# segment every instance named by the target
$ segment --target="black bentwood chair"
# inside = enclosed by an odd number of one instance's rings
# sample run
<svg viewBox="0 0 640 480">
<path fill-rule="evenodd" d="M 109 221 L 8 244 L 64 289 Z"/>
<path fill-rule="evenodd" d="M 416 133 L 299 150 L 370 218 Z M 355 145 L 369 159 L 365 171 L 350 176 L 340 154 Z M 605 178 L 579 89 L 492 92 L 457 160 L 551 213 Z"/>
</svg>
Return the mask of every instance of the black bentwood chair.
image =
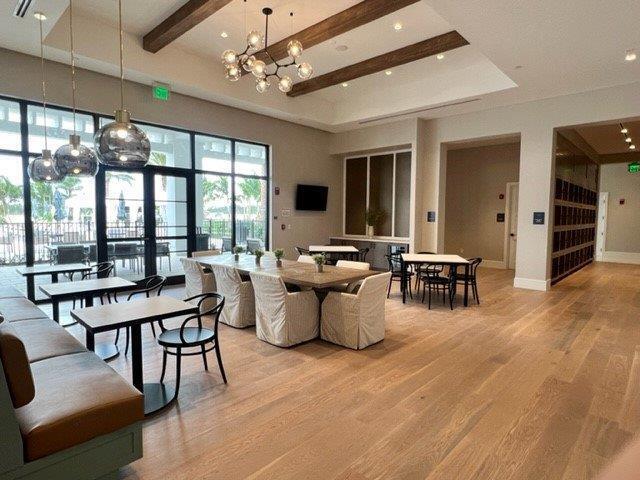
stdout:
<svg viewBox="0 0 640 480">
<path fill-rule="evenodd" d="M 429 265 L 424 273 L 421 274 L 423 285 L 423 289 L 422 302 L 424 302 L 427 288 L 429 295 L 428 304 L 428 308 L 431 309 L 431 298 L 433 289 L 436 289 L 436 296 L 439 292 L 439 288 L 442 288 L 443 292 L 443 305 L 445 302 L 448 293 L 450 309 L 453 310 L 453 299 L 455 292 L 455 277 L 450 268 L 449 276 L 441 276 L 440 273 L 443 269 L 443 265 Z"/>
<path fill-rule="evenodd" d="M 158 344 L 163 347 L 163 362 L 160 383 L 164 382 L 168 355 L 176 356 L 176 372 L 175 397 L 178 397 L 181 375 L 181 356 L 188 356 L 201 355 L 203 360 L 205 370 L 208 371 L 208 366 L 206 353 L 215 350 L 220 372 L 225 385 L 227 381 L 221 357 L 218 333 L 219 317 L 225 303 L 225 297 L 216 293 L 205 293 L 185 299 L 185 301 L 198 300 L 198 313 L 187 317 L 178 328 L 166 329 L 162 321 L 158 322 L 162 331 L 158 338 Z M 213 329 L 203 327 L 202 320 L 203 316 L 213 316 Z M 203 311 L 202 306 L 205 301 L 211 299 L 217 299 L 217 304 L 213 307 Z M 183 352 L 184 348 L 199 348 L 199 351 Z M 192 321 L 195 325 L 189 326 Z M 212 344 L 208 348 L 206 344 Z"/>
<path fill-rule="evenodd" d="M 81 280 L 85 280 L 101 278 L 105 278 L 111 275 L 114 268 L 114 263 L 110 261 L 101 262 L 91 266 L 91 270 L 82 273 Z M 100 297 L 101 304 L 104 304 L 103 294 Z M 74 298 L 73 303 L 73 308 L 76 309 L 76 301 Z M 84 302 L 81 298 L 80 302 L 80 306 L 83 308 Z M 110 295 L 107 293 L 107 297 L 110 304 Z"/>
<path fill-rule="evenodd" d="M 481 263 L 483 259 L 480 257 L 475 257 L 467 260 L 470 262 L 469 269 L 469 274 L 465 276 L 464 272 L 457 274 L 457 282 L 460 284 L 464 284 L 466 280 L 472 288 L 472 294 L 477 303 L 480 304 L 477 285 L 477 268 Z"/>
<path fill-rule="evenodd" d="M 397 281 L 401 283 L 401 289 L 402 287 L 402 264 L 401 253 L 394 253 L 384 256 L 388 259 L 389 270 L 392 274 L 389 280 L 388 290 L 387 294 L 387 298 L 389 298 L 391 287 L 393 282 Z M 408 288 L 409 292 L 410 298 L 413 298 L 412 293 L 412 289 L 411 285 L 412 279 L 414 272 L 407 270 L 406 275 L 406 284 Z"/>
<path fill-rule="evenodd" d="M 132 292 L 127 296 L 127 301 L 130 301 L 135 295 L 144 295 L 148 298 L 155 296 L 160 296 L 162 289 L 167 281 L 166 277 L 158 275 L 154 275 L 142 279 L 135 282 L 141 289 Z M 130 341 L 130 328 L 126 327 L 126 338 L 125 355 L 127 355 Z M 149 322 L 154 337 L 156 337 L 155 328 L 153 322 Z M 120 334 L 120 329 L 118 329 L 116 334 L 115 343 L 117 345 Z M 113 297 L 115 302 L 118 302 L 115 292 Z"/>
</svg>

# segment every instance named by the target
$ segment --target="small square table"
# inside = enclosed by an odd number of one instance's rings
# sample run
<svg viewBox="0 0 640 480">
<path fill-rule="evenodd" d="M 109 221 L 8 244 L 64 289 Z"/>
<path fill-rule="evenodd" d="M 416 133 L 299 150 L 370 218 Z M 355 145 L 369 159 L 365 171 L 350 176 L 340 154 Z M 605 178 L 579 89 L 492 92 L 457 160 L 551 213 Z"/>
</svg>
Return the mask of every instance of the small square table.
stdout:
<svg viewBox="0 0 640 480">
<path fill-rule="evenodd" d="M 455 277 L 457 271 L 457 267 L 462 265 L 465 269 L 464 302 L 464 306 L 468 307 L 468 282 L 469 268 L 470 264 L 468 260 L 457 255 L 437 254 L 423 254 L 401 253 L 401 267 L 402 271 L 401 286 L 403 303 L 406 303 L 406 296 L 407 266 L 411 264 L 416 265 L 424 264 L 429 265 L 446 265 L 451 267 Z"/>
<path fill-rule="evenodd" d="M 184 315 L 195 314 L 198 310 L 198 306 L 167 296 L 153 297 L 80 309 L 71 311 L 71 316 L 85 327 L 87 348 L 93 351 L 95 347 L 94 337 L 97 333 L 116 330 L 120 328 L 131 327 L 132 379 L 133 385 L 145 395 L 145 415 L 149 415 L 162 409 L 171 403 L 175 398 L 175 390 L 171 387 L 162 383 L 144 383 L 143 371 L 141 324 L 148 323 Z"/>
<path fill-rule="evenodd" d="M 51 283 L 57 283 L 59 274 L 91 271 L 92 266 L 81 263 L 73 263 L 71 264 L 39 265 L 28 267 L 24 266 L 16 268 L 17 273 L 25 277 L 26 277 L 27 287 L 27 298 L 32 302 L 37 303 L 35 297 L 35 284 L 34 277 L 41 275 L 51 275 Z"/>
</svg>

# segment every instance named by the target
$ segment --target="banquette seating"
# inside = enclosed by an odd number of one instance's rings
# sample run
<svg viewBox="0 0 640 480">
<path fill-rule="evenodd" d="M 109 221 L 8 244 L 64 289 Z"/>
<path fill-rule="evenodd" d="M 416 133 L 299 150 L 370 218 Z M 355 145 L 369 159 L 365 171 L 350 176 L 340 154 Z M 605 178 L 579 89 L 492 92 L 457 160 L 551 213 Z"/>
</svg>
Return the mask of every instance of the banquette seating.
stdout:
<svg viewBox="0 0 640 480">
<path fill-rule="evenodd" d="M 118 469 L 142 457 L 142 421 L 144 417 L 144 399 L 142 394 L 65 330 L 13 288 L 0 289 L 0 385 L 0 479 L 97 479 L 104 480 L 118 478 Z"/>
</svg>

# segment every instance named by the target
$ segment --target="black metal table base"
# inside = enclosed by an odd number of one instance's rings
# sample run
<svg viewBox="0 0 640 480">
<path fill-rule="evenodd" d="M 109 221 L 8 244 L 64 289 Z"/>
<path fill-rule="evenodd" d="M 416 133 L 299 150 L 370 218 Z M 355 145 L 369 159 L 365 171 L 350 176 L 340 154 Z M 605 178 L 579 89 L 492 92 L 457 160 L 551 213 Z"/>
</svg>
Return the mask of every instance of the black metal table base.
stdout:
<svg viewBox="0 0 640 480">
<path fill-rule="evenodd" d="M 119 356 L 120 352 L 116 344 L 108 343 L 104 343 L 100 343 L 95 345 L 94 349 L 94 353 L 100 358 L 105 361 L 111 360 Z"/>
<path fill-rule="evenodd" d="M 159 383 L 145 383 L 143 388 L 145 407 L 145 415 L 151 415 L 169 406 L 175 399 L 175 389 L 171 386 Z"/>
<path fill-rule="evenodd" d="M 63 327 L 69 327 L 77 324 L 78 322 L 73 319 L 73 318 L 69 316 L 66 316 L 59 318 L 59 324 Z"/>
</svg>

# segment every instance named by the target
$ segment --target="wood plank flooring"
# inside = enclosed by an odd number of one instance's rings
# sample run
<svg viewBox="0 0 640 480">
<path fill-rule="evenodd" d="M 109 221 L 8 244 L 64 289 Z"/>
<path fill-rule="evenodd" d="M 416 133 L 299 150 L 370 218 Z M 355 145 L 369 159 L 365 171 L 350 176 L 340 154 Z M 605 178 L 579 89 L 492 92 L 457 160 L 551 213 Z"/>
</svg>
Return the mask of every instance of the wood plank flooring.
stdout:
<svg viewBox="0 0 640 480">
<path fill-rule="evenodd" d="M 179 403 L 144 424 L 144 457 L 122 472 L 125 479 L 400 479 L 589 479 L 640 430 L 640 266 L 596 263 L 559 283 L 548 293 L 514 289 L 510 271 L 486 269 L 480 270 L 481 305 L 450 310 L 437 301 L 431 311 L 415 300 L 403 306 L 397 289 L 387 303 L 387 332 L 385 341 L 361 352 L 347 350 L 318 340 L 290 349 L 280 349 L 257 340 L 253 329 L 239 330 L 221 326 L 222 352 L 230 384 L 224 385 L 211 355 L 209 372 L 204 372 L 199 357 L 186 358 Z M 145 327 L 145 376 L 149 379 L 158 379 L 162 353 Z M 109 364 L 130 379 L 130 363 L 122 356 Z M 174 364 L 170 362 L 168 378 L 172 382 Z"/>
</svg>

